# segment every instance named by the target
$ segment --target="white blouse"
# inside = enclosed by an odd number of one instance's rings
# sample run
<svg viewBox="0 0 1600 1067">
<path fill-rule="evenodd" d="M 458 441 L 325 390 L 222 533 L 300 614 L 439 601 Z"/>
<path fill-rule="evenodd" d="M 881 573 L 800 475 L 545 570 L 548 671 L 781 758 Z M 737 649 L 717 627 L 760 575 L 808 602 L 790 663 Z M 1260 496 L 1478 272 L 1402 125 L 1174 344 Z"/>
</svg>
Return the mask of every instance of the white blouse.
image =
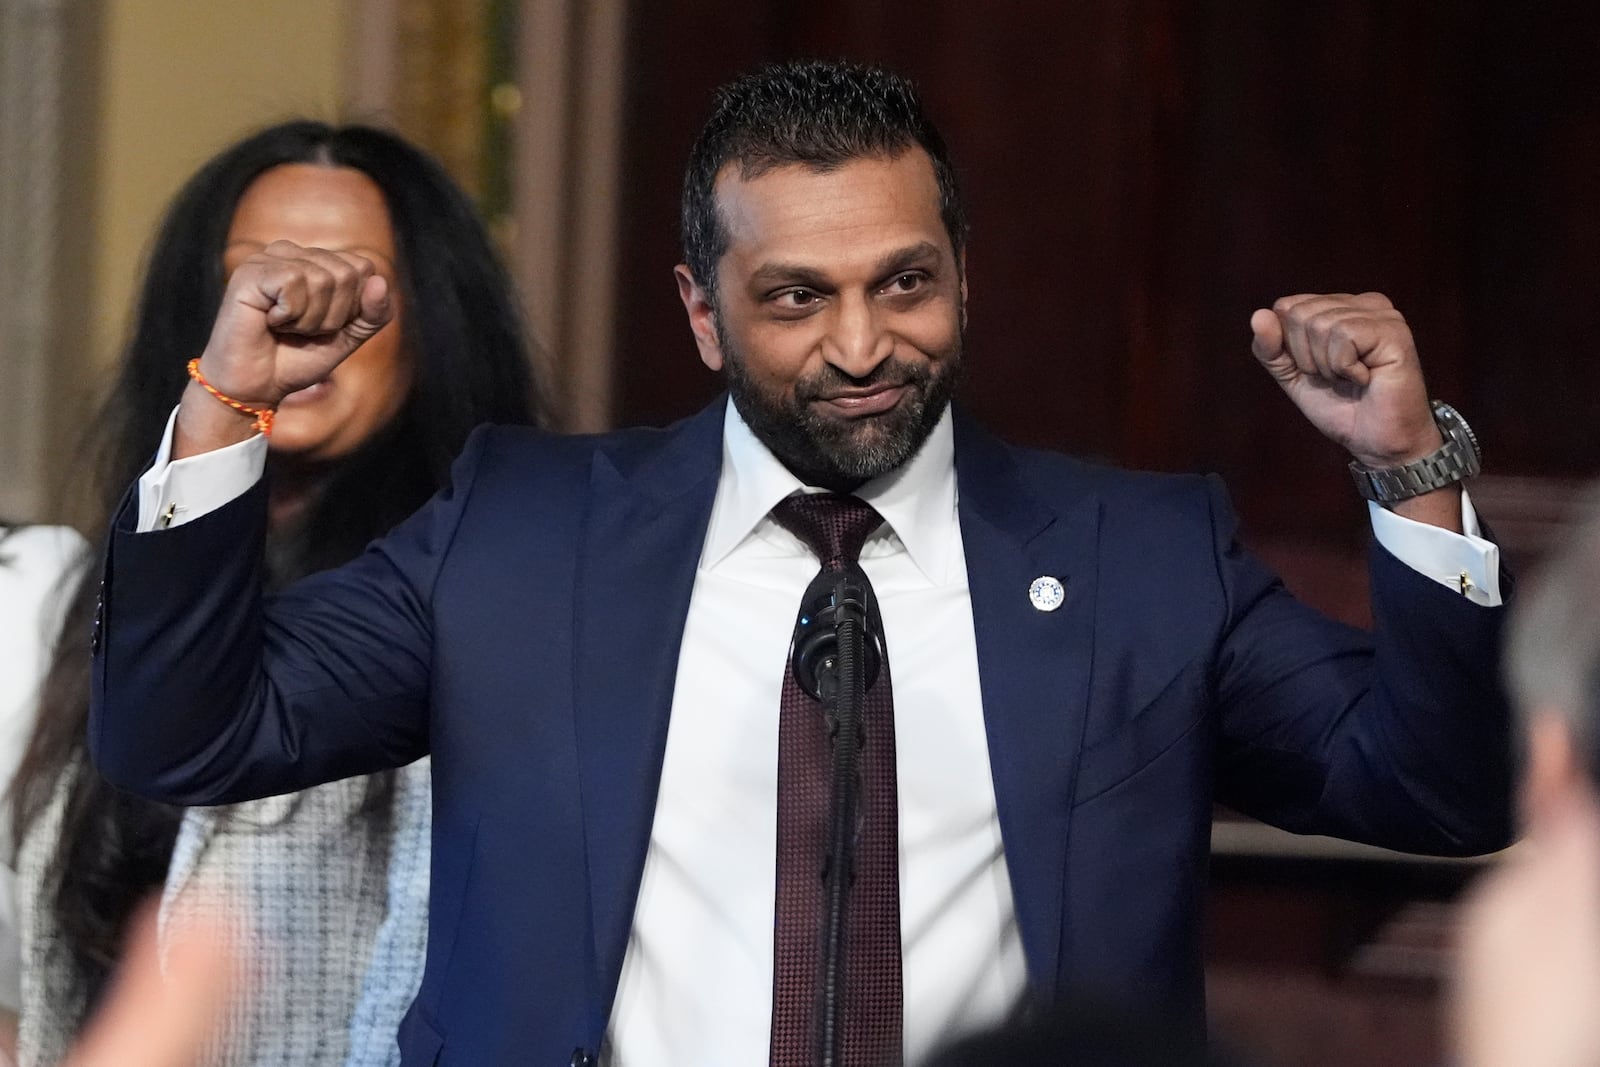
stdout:
<svg viewBox="0 0 1600 1067">
<path fill-rule="evenodd" d="M 7 792 L 33 727 L 39 691 L 87 544 L 73 529 L 59 526 L 28 526 L 0 535 L 0 792 Z M 8 808 L 0 819 L 0 1007 L 16 1011 L 20 1004 L 20 951 L 16 883 L 16 848 L 12 836 L 12 823 Z M 88 634 L 82 635 L 87 670 Z"/>
</svg>

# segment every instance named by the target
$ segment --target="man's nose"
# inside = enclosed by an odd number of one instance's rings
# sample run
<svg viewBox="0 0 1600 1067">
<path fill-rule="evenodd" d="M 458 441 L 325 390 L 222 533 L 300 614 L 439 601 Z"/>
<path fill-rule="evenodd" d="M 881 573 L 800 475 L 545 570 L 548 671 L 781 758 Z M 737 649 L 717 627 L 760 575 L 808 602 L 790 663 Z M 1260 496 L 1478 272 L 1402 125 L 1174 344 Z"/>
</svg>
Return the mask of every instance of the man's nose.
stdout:
<svg viewBox="0 0 1600 1067">
<path fill-rule="evenodd" d="M 852 378 L 867 377 L 894 350 L 892 337 L 879 321 L 869 300 L 857 295 L 840 299 L 833 322 L 824 340 L 825 356 L 829 363 Z"/>
</svg>

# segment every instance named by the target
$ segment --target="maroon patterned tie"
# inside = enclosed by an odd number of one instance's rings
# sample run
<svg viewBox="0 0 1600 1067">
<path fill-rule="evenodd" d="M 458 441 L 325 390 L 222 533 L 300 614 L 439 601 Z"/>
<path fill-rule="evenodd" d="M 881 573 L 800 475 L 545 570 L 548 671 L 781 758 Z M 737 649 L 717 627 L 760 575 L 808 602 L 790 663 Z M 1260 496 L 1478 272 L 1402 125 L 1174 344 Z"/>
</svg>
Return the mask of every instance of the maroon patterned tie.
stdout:
<svg viewBox="0 0 1600 1067">
<path fill-rule="evenodd" d="M 774 991 L 770 1064 L 774 1067 L 813 1067 L 820 1062 L 823 918 L 831 768 L 828 726 L 820 703 L 800 689 L 791 663 L 785 667 L 780 712 Z M 852 883 L 845 904 L 842 1012 L 838 1062 L 844 1067 L 887 1067 L 901 1062 L 902 1036 L 901 949 L 898 892 L 898 819 L 893 711 L 887 662 L 867 693 L 862 718 L 860 818 Z M 855 562 L 866 537 L 883 522 L 872 506 L 852 496 L 818 494 L 790 496 L 772 510 L 773 518 L 809 546 L 822 562 L 822 572 L 840 572 Z"/>
</svg>

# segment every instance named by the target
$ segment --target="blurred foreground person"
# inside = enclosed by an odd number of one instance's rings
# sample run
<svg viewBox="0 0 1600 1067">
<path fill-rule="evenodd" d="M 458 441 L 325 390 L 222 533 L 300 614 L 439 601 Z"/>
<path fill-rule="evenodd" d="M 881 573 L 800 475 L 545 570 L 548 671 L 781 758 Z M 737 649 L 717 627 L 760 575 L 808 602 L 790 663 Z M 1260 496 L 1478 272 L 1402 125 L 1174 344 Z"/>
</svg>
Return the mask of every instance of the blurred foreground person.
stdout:
<svg viewBox="0 0 1600 1067">
<path fill-rule="evenodd" d="M 1507 672 L 1520 717 L 1526 760 L 1522 796 L 1526 838 L 1500 869 L 1485 878 L 1465 910 L 1454 1012 L 1460 1067 L 1595 1067 L 1600 1064 L 1600 609 L 1600 510 L 1592 510 L 1590 520 L 1548 564 L 1536 585 L 1512 613 Z"/>
<path fill-rule="evenodd" d="M 109 519 L 126 484 L 150 463 L 150 452 L 190 379 L 184 364 L 203 350 L 230 275 L 278 241 L 360 251 L 389 282 L 395 316 L 354 358 L 284 399 L 270 433 L 266 585 L 270 588 L 346 561 L 439 489 L 471 428 L 484 421 L 527 423 L 534 404 L 527 355 L 511 287 L 470 204 L 437 164 L 390 133 L 297 122 L 270 128 L 227 149 L 196 173 L 174 201 L 152 249 L 134 327 L 97 430 L 102 514 Z M 83 760 L 89 693 L 89 647 L 99 575 L 86 576 L 74 600 L 14 792 L 25 909 L 21 1058 L 25 1067 L 57 1062 L 103 989 L 137 902 L 163 886 L 162 925 L 194 917 L 191 899 L 239 901 L 252 961 L 252 996 L 240 1001 L 208 1063 L 255 1067 L 397 1063 L 394 1030 L 419 981 L 425 949 L 430 799 L 428 763 L 236 806 L 189 810 L 146 802 L 114 789 Z M 159 525 L 215 502 L 213 485 L 174 462 L 165 475 L 172 502 Z"/>
<path fill-rule="evenodd" d="M 50 663 L 50 651 L 61 623 L 62 585 L 71 579 L 70 570 L 81 562 L 87 544 L 74 530 L 61 526 L 29 525 L 0 521 L 0 784 L 10 781 L 33 726 L 40 683 Z M 20 1008 L 20 917 L 17 906 L 16 851 L 10 820 L 0 819 L 0 1053 L 15 1054 L 17 1014 Z"/>
</svg>

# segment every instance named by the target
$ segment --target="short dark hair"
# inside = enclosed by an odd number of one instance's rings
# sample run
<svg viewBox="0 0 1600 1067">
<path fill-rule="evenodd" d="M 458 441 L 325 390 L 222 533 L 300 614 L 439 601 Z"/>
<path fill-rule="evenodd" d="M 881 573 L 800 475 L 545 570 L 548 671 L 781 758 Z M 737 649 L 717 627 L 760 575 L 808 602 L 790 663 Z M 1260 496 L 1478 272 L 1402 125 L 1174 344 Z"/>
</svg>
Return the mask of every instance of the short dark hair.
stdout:
<svg viewBox="0 0 1600 1067">
<path fill-rule="evenodd" d="M 681 225 L 685 262 L 698 284 L 714 299 L 718 262 L 727 249 L 728 235 L 714 198 L 716 176 L 730 162 L 738 164 L 742 177 L 751 178 L 782 165 L 798 164 L 824 172 L 863 157 L 893 157 L 914 146 L 924 149 L 932 162 L 940 194 L 941 217 L 958 258 L 965 246 L 968 223 L 958 181 L 942 136 L 924 112 L 913 83 L 886 70 L 847 62 L 808 60 L 771 65 L 727 83 L 716 92 L 712 113 L 691 149 L 683 187 Z"/>
</svg>

